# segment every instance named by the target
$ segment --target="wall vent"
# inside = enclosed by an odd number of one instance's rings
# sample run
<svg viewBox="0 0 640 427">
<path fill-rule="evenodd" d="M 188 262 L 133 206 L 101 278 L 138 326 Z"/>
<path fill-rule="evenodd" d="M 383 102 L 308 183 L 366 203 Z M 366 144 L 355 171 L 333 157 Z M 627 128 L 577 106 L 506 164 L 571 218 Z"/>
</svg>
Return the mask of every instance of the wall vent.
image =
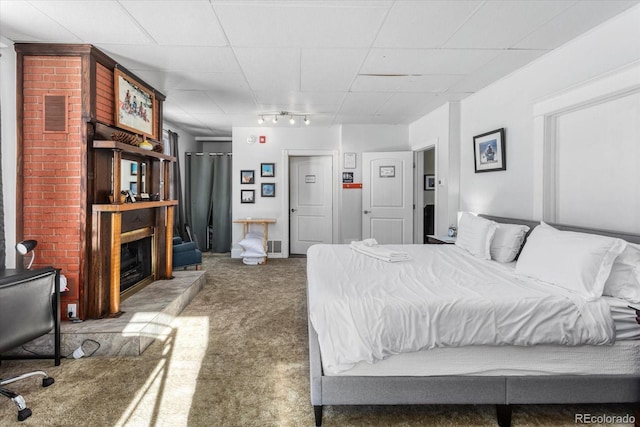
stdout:
<svg viewBox="0 0 640 427">
<path fill-rule="evenodd" d="M 282 242 L 280 241 L 268 241 L 267 244 L 267 253 L 282 253 Z"/>
<path fill-rule="evenodd" d="M 66 133 L 68 132 L 67 123 L 67 95 L 52 95 L 46 94 L 44 97 L 44 132 L 57 132 Z"/>
</svg>

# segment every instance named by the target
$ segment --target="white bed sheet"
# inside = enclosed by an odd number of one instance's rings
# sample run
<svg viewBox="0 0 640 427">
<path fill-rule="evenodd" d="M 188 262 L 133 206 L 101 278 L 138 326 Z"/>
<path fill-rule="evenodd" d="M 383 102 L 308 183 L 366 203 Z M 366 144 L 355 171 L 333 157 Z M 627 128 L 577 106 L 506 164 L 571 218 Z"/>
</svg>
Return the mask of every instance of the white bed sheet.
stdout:
<svg viewBox="0 0 640 427">
<path fill-rule="evenodd" d="M 584 375 L 640 375 L 640 340 L 618 341 L 612 346 L 578 346 L 544 345 L 527 347 L 509 346 L 472 346 L 456 348 L 438 348 L 417 352 L 395 355 L 374 364 L 360 362 L 350 369 L 339 373 L 333 373 L 325 368 L 324 375 L 331 376 L 438 376 L 447 375 L 480 376 Z"/>
<path fill-rule="evenodd" d="M 314 245 L 308 252 L 307 270 L 310 320 L 318 334 L 325 373 L 334 374 L 350 369 L 359 362 L 376 363 L 392 355 L 442 347 L 458 347 L 476 345 L 505 345 L 528 346 L 541 344 L 594 345 L 612 344 L 615 339 L 615 329 L 608 305 L 601 299 L 590 301 L 554 286 L 516 275 L 510 266 L 491 261 L 481 260 L 452 245 L 389 245 L 389 249 L 408 252 L 413 260 L 400 263 L 388 263 L 354 252 L 346 245 Z"/>
</svg>

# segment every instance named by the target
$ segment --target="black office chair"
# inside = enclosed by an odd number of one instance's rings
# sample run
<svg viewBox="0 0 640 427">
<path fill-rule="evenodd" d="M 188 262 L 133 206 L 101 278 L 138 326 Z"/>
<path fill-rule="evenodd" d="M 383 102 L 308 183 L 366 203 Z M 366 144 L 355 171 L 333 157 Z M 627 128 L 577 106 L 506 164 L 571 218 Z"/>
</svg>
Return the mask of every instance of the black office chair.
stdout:
<svg viewBox="0 0 640 427">
<path fill-rule="evenodd" d="M 56 282 L 56 270 L 52 267 L 39 269 L 23 271 L 9 270 L 0 270 L 0 354 L 17 347 L 50 332 L 55 327 L 54 309 L 52 302 L 55 296 L 54 289 Z M 22 421 L 29 417 L 32 412 L 27 406 L 23 397 L 12 391 L 4 388 L 5 385 L 30 377 L 38 375 L 43 376 L 42 386 L 47 387 L 54 383 L 54 379 L 42 371 L 34 371 L 10 378 L 0 379 L 0 394 L 11 399 L 18 406 L 18 420 Z"/>
</svg>

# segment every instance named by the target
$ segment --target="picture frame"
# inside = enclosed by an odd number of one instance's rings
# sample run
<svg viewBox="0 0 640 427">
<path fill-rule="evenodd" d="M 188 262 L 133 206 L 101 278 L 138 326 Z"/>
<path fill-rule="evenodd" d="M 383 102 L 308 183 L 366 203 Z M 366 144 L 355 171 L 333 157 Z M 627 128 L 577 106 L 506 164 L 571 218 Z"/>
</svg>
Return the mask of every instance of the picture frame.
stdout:
<svg viewBox="0 0 640 427">
<path fill-rule="evenodd" d="M 431 191 L 435 190 L 435 175 L 431 174 L 425 174 L 424 177 L 424 190 L 427 191 Z"/>
<path fill-rule="evenodd" d="M 345 169 L 355 169 L 356 167 L 356 153 L 350 152 L 348 153 L 344 153 L 344 158 L 343 160 Z"/>
<path fill-rule="evenodd" d="M 261 163 L 261 177 L 275 177 L 275 164 L 273 163 Z"/>
<path fill-rule="evenodd" d="M 114 71 L 115 111 L 115 125 L 120 128 L 157 140 L 156 129 L 156 118 L 155 95 L 153 91 L 130 76 L 126 74 L 117 67 Z"/>
<path fill-rule="evenodd" d="M 241 203 L 255 203 L 255 190 L 241 190 Z"/>
<path fill-rule="evenodd" d="M 395 166 L 380 166 L 379 169 L 379 176 L 382 178 L 394 178 L 395 176 Z"/>
<path fill-rule="evenodd" d="M 493 171 L 506 170 L 505 129 L 501 128 L 478 135 L 473 137 L 474 157 L 474 163 L 475 173 L 488 172 Z"/>
<path fill-rule="evenodd" d="M 130 166 L 130 175 L 134 176 L 138 174 L 138 164 L 136 163 L 131 163 Z"/>
<path fill-rule="evenodd" d="M 136 194 L 137 194 L 137 182 L 130 182 L 129 189 L 131 193 Z"/>
<path fill-rule="evenodd" d="M 275 197 L 275 183 L 262 183 L 261 186 L 261 196 L 264 197 Z"/>
<path fill-rule="evenodd" d="M 255 171 L 253 170 L 241 170 L 241 184 L 254 184 L 255 182 Z"/>
</svg>

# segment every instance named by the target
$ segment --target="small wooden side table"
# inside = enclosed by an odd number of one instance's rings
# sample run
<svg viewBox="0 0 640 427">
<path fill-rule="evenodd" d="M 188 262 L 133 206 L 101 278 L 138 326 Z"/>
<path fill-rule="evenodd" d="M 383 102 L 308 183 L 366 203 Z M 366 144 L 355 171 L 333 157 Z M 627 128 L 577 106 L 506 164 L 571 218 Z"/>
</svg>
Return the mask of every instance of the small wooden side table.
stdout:
<svg viewBox="0 0 640 427">
<path fill-rule="evenodd" d="M 267 253 L 268 231 L 268 225 L 276 222 L 276 218 L 245 218 L 243 219 L 239 219 L 233 220 L 234 223 L 238 223 L 242 224 L 243 228 L 242 235 L 244 240 L 249 230 L 251 224 L 263 224 L 263 243 L 265 254 Z M 265 256 L 265 264 L 268 256 Z"/>
</svg>

